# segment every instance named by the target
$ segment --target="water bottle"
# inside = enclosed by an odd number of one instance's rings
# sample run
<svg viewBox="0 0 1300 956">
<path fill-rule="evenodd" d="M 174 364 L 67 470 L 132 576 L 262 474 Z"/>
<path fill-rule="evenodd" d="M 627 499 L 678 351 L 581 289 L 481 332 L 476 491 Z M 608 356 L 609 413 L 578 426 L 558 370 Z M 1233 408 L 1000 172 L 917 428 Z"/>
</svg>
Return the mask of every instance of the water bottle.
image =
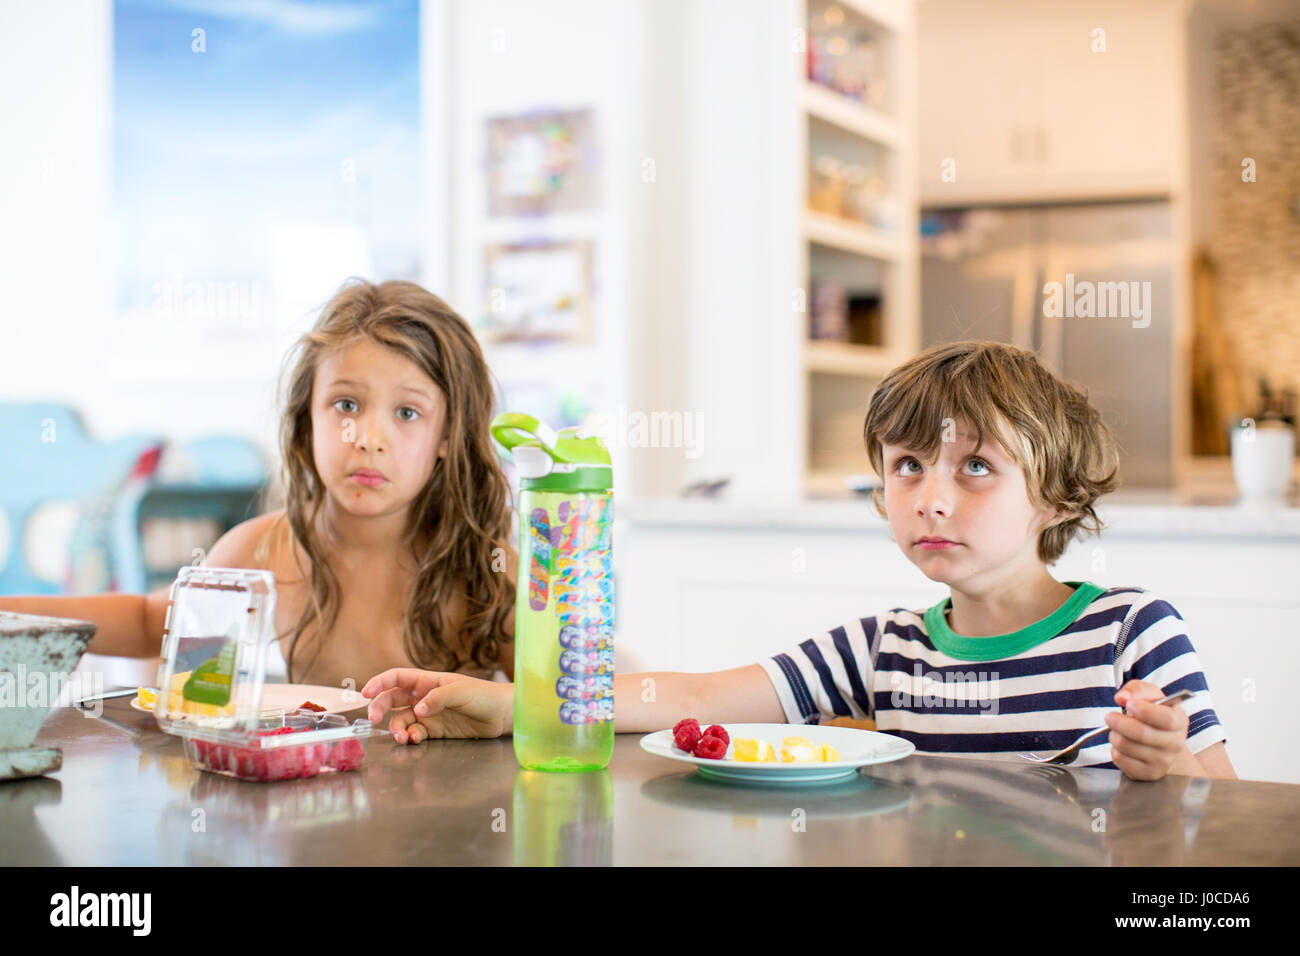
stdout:
<svg viewBox="0 0 1300 956">
<path fill-rule="evenodd" d="M 606 768 L 614 745 L 614 601 L 611 539 L 613 512 L 610 457 L 601 439 L 575 427 L 555 431 L 528 415 L 505 413 L 493 420 L 491 434 L 512 454 L 520 480 L 518 572 L 515 627 L 514 749 L 521 768 L 546 771 L 588 771 Z"/>
</svg>

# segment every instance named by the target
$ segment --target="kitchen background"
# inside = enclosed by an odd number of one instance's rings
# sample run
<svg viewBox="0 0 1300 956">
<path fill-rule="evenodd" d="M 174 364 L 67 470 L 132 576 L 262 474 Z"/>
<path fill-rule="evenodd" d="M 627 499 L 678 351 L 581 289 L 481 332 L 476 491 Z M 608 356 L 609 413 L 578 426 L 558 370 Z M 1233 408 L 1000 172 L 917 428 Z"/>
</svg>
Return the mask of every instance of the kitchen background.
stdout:
<svg viewBox="0 0 1300 956">
<path fill-rule="evenodd" d="M 346 276 L 414 279 L 448 300 L 478 331 L 500 385 L 500 407 L 600 429 L 612 444 L 619 506 L 620 668 L 733 667 L 880 606 L 928 606 L 946 593 L 903 560 L 861 493 L 874 482 L 860 442 L 872 387 L 897 363 L 935 341 L 981 336 L 1023 344 L 1088 391 L 1122 439 L 1124 487 L 1102 509 L 1109 531 L 1071 546 L 1056 576 L 1147 586 L 1179 607 L 1200 654 L 1241 775 L 1300 782 L 1298 745 L 1277 739 L 1294 649 L 1300 546 L 1293 449 L 1273 469 L 1292 472 L 1246 496 L 1229 447 L 1237 433 L 1239 469 L 1294 430 L 1300 375 L 1300 7 L 1284 0 L 851 0 L 394 0 L 385 3 L 173 0 L 4 4 L 0 24 L 1 134 L 0 262 L 8 305 L 0 325 L 0 433 L 9 467 L 0 488 L 0 593 L 47 593 L 160 588 L 229 526 L 277 502 L 276 383 L 284 353 Z M 1049 305 L 1049 284 L 1098 290 L 1091 315 Z M 87 660 L 125 683 L 150 680 L 150 666 Z"/>
</svg>

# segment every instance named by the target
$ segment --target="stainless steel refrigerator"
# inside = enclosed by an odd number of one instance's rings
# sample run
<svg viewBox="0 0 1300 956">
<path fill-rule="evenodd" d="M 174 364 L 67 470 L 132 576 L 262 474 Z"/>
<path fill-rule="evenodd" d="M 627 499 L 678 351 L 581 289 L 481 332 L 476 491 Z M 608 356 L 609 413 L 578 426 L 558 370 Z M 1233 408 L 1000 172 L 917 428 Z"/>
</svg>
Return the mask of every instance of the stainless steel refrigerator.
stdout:
<svg viewBox="0 0 1300 956">
<path fill-rule="evenodd" d="M 1057 374 L 1084 389 L 1115 433 L 1120 447 L 1122 486 L 1169 486 L 1173 482 L 1172 385 L 1173 351 L 1173 271 L 1169 203 L 1154 201 L 1075 205 L 929 210 L 922 215 L 922 334 L 924 346 L 968 338 L 994 339 L 1031 349 Z"/>
</svg>

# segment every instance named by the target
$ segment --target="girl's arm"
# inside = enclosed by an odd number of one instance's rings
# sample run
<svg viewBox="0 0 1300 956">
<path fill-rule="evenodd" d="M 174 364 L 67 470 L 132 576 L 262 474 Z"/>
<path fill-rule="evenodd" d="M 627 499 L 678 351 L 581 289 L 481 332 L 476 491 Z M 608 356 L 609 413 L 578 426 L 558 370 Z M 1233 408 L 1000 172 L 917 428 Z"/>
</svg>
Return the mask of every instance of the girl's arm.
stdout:
<svg viewBox="0 0 1300 956">
<path fill-rule="evenodd" d="M 372 677 L 360 692 L 372 701 L 367 716 L 378 724 L 391 709 L 414 706 L 412 710 L 396 710 L 389 725 L 398 744 L 417 743 L 430 738 L 490 737 L 512 733 L 513 687 L 470 677 L 408 668 L 394 668 Z M 785 717 L 775 691 L 762 667 L 756 664 L 727 671 L 703 674 L 653 673 L 615 675 L 616 731 L 644 733 L 671 727 L 685 717 L 696 717 L 702 724 L 734 722 L 785 723 Z"/>
<path fill-rule="evenodd" d="M 98 627 L 87 649 L 88 653 L 101 655 L 140 658 L 159 655 L 161 648 L 161 638 L 170 588 L 163 588 L 148 595 L 118 593 L 88 596 L 44 596 L 0 597 L 0 610 L 93 622 Z"/>
<path fill-rule="evenodd" d="M 168 585 L 146 595 L 113 593 L 89 596 L 46 596 L 0 597 L 0 610 L 90 621 L 98 626 L 86 652 L 99 655 L 139 658 L 156 657 L 160 654 L 170 591 Z M 246 521 L 229 530 L 207 553 L 205 567 L 253 567 L 253 549 L 268 520 L 275 518 L 273 514 Z"/>
</svg>

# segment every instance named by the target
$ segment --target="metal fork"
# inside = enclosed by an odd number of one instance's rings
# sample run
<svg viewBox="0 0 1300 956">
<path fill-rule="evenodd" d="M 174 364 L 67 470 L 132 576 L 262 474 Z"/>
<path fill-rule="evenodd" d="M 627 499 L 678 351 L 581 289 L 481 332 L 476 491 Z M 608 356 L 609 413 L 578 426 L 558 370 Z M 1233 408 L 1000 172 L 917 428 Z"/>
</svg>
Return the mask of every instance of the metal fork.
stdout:
<svg viewBox="0 0 1300 956">
<path fill-rule="evenodd" d="M 1067 764 L 1073 761 L 1086 742 L 1102 734 L 1109 734 L 1110 727 L 1103 727 L 1096 730 L 1086 732 L 1068 747 L 1054 754 L 1030 753 L 1019 753 L 1018 756 L 1037 763 L 1056 764 Z M 1191 697 L 1193 692 L 1186 690 L 1182 690 L 1155 702 L 1161 705 L 1171 706 Z M 1127 713 L 1126 708 L 1121 707 L 1121 713 Z"/>
</svg>

